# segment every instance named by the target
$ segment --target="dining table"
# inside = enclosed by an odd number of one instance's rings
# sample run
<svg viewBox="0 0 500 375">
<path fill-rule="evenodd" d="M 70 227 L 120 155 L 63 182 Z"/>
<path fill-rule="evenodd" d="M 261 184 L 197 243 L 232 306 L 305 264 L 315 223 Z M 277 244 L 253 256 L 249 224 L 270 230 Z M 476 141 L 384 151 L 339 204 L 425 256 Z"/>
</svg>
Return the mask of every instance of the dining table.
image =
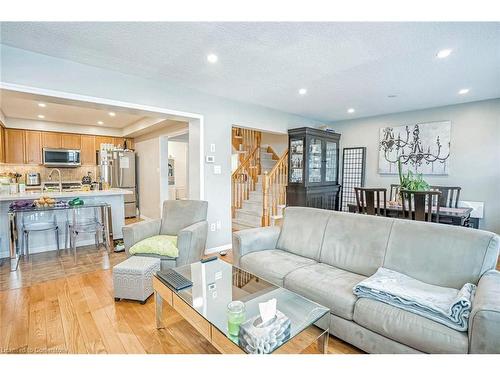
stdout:
<svg viewBox="0 0 500 375">
<path fill-rule="evenodd" d="M 439 223 L 448 224 L 458 226 L 469 226 L 470 216 L 473 209 L 469 207 L 439 207 Z M 403 218 L 403 208 L 401 204 L 396 204 L 387 202 L 386 205 L 385 212 L 383 206 L 381 209 L 381 214 L 389 217 Z M 358 213 L 358 206 L 354 203 L 348 203 L 348 211 L 352 213 Z M 432 208 L 432 221 L 436 222 L 436 208 Z"/>
</svg>

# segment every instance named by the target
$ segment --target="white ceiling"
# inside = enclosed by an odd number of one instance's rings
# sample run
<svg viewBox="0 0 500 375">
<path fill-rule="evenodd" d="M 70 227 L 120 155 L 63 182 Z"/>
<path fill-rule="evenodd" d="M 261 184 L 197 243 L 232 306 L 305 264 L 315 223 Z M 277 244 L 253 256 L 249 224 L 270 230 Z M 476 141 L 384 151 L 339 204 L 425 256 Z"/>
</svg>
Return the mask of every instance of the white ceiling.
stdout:
<svg viewBox="0 0 500 375">
<path fill-rule="evenodd" d="M 23 23 L 2 23 L 1 41 L 8 45 L 74 61 L 153 79 L 164 79 L 208 93 L 241 101 L 254 103 L 313 118 L 330 121 L 404 111 L 500 97 L 500 23 L 200 23 L 93 23 Z M 436 53 L 443 48 L 453 48 L 452 56 L 442 60 L 436 58 Z M 206 63 L 207 53 L 216 53 L 220 60 L 215 64 Z M 462 97 L 456 93 L 462 88 L 470 88 L 470 92 Z M 297 92 L 300 87 L 308 88 L 308 95 L 300 96 Z M 357 110 L 353 115 L 345 112 L 352 107 Z"/>
<path fill-rule="evenodd" d="M 114 107 L 102 108 L 93 108 L 90 103 L 72 104 L 72 105 L 57 103 L 57 99 L 43 98 L 37 98 L 32 95 L 27 95 L 4 90 L 0 90 L 0 108 L 6 117 L 11 118 L 17 118 L 41 121 L 47 121 L 65 124 L 73 124 L 122 129 L 138 121 L 145 117 L 139 115 L 131 114 Z M 38 106 L 39 102 L 45 104 L 44 108 Z M 115 116 L 111 117 L 108 112 L 114 112 Z M 42 119 L 39 118 L 38 115 L 46 116 Z M 97 122 L 102 120 L 103 124 Z"/>
</svg>

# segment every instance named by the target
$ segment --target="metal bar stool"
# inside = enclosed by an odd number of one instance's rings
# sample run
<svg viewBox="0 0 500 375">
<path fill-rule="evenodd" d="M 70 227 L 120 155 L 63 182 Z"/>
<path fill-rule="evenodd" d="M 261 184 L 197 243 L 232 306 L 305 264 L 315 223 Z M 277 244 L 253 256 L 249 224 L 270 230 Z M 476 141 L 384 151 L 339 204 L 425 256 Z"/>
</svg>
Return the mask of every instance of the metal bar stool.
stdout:
<svg viewBox="0 0 500 375">
<path fill-rule="evenodd" d="M 55 235 L 56 243 L 58 252 L 60 251 L 59 240 L 59 227 L 57 222 L 56 215 L 52 212 L 40 211 L 42 212 L 36 212 L 24 213 L 22 216 L 22 241 L 21 248 L 25 256 L 29 256 L 29 240 L 31 232 L 37 232 L 54 231 Z"/>
</svg>

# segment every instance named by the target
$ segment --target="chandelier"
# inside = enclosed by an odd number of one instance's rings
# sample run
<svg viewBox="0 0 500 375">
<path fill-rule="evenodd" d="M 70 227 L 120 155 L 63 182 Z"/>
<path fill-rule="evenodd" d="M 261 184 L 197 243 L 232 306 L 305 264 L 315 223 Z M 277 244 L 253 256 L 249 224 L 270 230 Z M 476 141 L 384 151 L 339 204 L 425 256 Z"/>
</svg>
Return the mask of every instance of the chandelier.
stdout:
<svg viewBox="0 0 500 375">
<path fill-rule="evenodd" d="M 409 126 L 406 126 L 406 138 L 402 140 L 400 132 L 396 139 L 394 136 L 393 128 L 389 127 L 383 129 L 384 136 L 382 141 L 380 141 L 380 148 L 384 153 L 384 158 L 391 163 L 395 163 L 399 160 L 404 164 L 409 164 L 415 166 L 421 166 L 423 161 L 427 164 L 438 162 L 443 163 L 450 157 L 449 149 L 450 143 L 448 143 L 448 151 L 447 155 L 441 155 L 442 147 L 439 136 L 437 136 L 435 141 L 436 149 L 435 153 L 431 152 L 431 148 L 429 144 L 424 152 L 420 135 L 419 124 L 415 124 L 414 127 L 413 132 L 410 132 Z M 391 157 L 391 156 L 395 150 L 395 156 Z M 410 133 L 412 133 L 412 139 L 410 139 Z"/>
</svg>

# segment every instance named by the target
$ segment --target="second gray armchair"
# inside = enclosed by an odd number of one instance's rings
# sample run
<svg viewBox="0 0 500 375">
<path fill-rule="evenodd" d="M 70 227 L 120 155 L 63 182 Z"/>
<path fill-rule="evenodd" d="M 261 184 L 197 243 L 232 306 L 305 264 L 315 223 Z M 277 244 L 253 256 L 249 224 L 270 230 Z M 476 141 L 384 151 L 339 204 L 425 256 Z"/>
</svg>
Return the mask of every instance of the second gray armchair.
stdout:
<svg viewBox="0 0 500 375">
<path fill-rule="evenodd" d="M 163 203 L 162 219 L 149 220 L 127 225 L 123 227 L 123 232 L 125 248 L 127 254 L 131 246 L 144 239 L 158 235 L 166 235 L 177 236 L 177 246 L 179 250 L 179 256 L 175 258 L 149 254 L 134 254 L 144 256 L 153 256 L 161 259 L 161 269 L 170 268 L 192 263 L 200 260 L 204 254 L 208 229 L 207 214 L 208 202 L 195 200 L 168 200 Z"/>
</svg>

